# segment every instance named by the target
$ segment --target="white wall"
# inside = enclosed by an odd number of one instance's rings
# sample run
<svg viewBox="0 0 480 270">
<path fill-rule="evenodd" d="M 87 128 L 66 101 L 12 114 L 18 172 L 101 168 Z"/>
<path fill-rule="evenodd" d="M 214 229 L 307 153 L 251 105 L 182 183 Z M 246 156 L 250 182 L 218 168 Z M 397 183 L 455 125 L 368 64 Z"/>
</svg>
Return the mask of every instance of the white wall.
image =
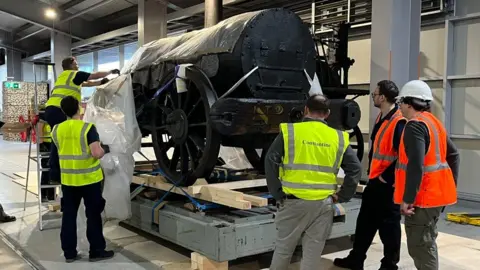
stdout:
<svg viewBox="0 0 480 270">
<path fill-rule="evenodd" d="M 459 198 L 480 201 L 480 139 L 476 139 L 472 136 L 480 136 L 480 79 L 456 80 L 452 86 L 452 109 L 451 114 L 452 132 L 453 140 L 461 152 L 461 160 L 460 177 L 458 186 Z M 420 77 L 426 81 L 431 86 L 435 99 L 435 103 L 433 107 L 433 113 L 443 121 L 445 120 L 445 114 L 443 78 L 445 67 L 445 36 L 446 32 L 443 24 L 423 28 L 421 34 L 419 63 L 420 69 Z M 455 28 L 454 41 L 455 54 L 453 68 L 455 75 L 480 75 L 480 19 L 457 23 Z M 370 69 L 371 43 L 369 36 L 351 39 L 349 43 L 349 57 L 355 59 L 355 63 L 350 70 L 349 79 L 352 88 L 369 89 L 370 77 Z M 464 15 L 468 12 L 480 12 L 480 5 L 478 0 L 457 0 L 457 15 Z M 370 96 L 356 98 L 364 113 L 359 125 L 366 134 L 370 129 L 368 115 Z"/>
<path fill-rule="evenodd" d="M 33 64 L 28 62 L 22 62 L 22 81 L 30 82 L 34 82 L 33 68 Z M 46 66 L 36 66 L 35 68 L 35 72 L 37 76 L 36 78 L 37 82 L 44 81 L 46 81 L 48 77 L 47 69 Z"/>
</svg>

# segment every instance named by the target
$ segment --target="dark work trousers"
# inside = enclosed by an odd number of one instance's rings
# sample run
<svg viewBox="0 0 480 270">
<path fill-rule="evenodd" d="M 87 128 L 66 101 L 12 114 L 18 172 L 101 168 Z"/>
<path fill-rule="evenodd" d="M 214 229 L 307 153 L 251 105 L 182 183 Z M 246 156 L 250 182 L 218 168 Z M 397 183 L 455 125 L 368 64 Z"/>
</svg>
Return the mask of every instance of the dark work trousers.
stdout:
<svg viewBox="0 0 480 270">
<path fill-rule="evenodd" d="M 105 201 L 102 196 L 102 182 L 97 183 L 84 186 L 68 186 L 62 185 L 63 196 L 61 200 L 61 206 L 63 214 L 62 219 L 61 236 L 61 245 L 66 259 L 73 258 L 77 255 L 77 214 L 82 197 L 83 198 L 85 207 L 85 212 L 87 220 L 87 229 L 86 233 L 90 246 L 90 255 L 94 256 L 105 250 L 106 244 L 103 233 L 101 213 L 103 212 L 105 205 Z"/>
<path fill-rule="evenodd" d="M 55 188 L 49 188 L 45 189 L 42 189 L 42 199 L 54 200 L 55 198 Z M 43 171 L 45 172 L 41 172 L 41 185 L 48 185 L 50 181 L 49 171 Z M 49 153 L 51 149 L 51 143 L 49 142 L 42 142 L 40 145 L 40 152 L 45 153 Z M 41 158 L 41 168 L 44 169 L 48 169 L 49 167 L 49 158 Z"/>
<path fill-rule="evenodd" d="M 45 111 L 45 119 L 52 129 L 56 125 L 61 123 L 67 120 L 66 116 L 60 108 L 53 106 L 48 106 Z M 50 152 L 50 159 L 49 163 L 50 167 L 50 179 L 54 182 L 61 183 L 61 177 L 59 161 L 58 152 L 56 147 L 51 147 Z M 54 145 L 52 141 L 52 146 Z"/>
<path fill-rule="evenodd" d="M 377 179 L 373 179 L 368 182 L 366 189 L 363 191 L 361 207 L 357 221 L 353 248 L 349 255 L 355 264 L 362 266 L 368 250 L 372 243 L 377 231 L 384 246 L 384 256 L 381 262 L 382 267 L 389 269 L 397 269 L 397 264 L 400 258 L 401 236 L 401 227 L 400 223 L 401 219 L 400 210 L 400 206 L 395 204 L 393 201 L 394 187 L 390 184 L 383 183 Z"/>
</svg>

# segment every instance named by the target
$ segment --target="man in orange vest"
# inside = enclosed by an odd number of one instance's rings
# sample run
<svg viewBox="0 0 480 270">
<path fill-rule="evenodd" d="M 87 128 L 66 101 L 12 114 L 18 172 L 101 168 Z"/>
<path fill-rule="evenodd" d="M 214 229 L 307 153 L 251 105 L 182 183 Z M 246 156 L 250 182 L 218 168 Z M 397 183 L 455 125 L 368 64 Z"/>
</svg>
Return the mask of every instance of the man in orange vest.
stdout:
<svg viewBox="0 0 480 270">
<path fill-rule="evenodd" d="M 414 262 L 417 269 L 433 270 L 439 268 L 437 247 L 436 243 L 437 231 L 436 225 L 442 210 L 446 206 L 455 204 L 457 200 L 456 184 L 459 170 L 459 154 L 457 149 L 449 138 L 446 130 L 441 121 L 429 112 L 433 98 L 431 89 L 425 82 L 418 80 L 413 80 L 404 85 L 398 97 L 401 112 L 408 121 L 403 132 L 399 148 L 399 154 L 395 176 L 395 190 L 394 199 L 395 203 L 401 205 L 401 212 L 405 217 L 405 223 L 408 251 Z"/>
<path fill-rule="evenodd" d="M 335 266 L 355 270 L 363 268 L 366 254 L 378 230 L 384 247 L 384 257 L 381 261 L 381 269 L 398 269 L 397 265 L 400 258 L 401 234 L 401 222 L 400 207 L 393 202 L 395 166 L 398 155 L 398 148 L 402 132 L 406 122 L 396 104 L 396 98 L 400 92 L 394 82 L 387 80 L 378 82 L 377 87 L 371 95 L 374 106 L 381 109 L 371 134 L 371 146 L 369 154 L 369 180 L 362 196 L 362 203 L 357 222 L 353 248 L 347 258 L 333 260 Z"/>
</svg>

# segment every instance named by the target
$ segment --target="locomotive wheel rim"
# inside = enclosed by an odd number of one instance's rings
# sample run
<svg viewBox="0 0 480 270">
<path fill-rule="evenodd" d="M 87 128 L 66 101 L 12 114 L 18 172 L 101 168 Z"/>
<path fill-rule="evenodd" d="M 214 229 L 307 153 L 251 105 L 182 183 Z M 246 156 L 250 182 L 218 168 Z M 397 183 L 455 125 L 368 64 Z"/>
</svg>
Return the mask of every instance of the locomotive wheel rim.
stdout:
<svg viewBox="0 0 480 270">
<path fill-rule="evenodd" d="M 364 142 L 363 135 L 359 127 L 357 126 L 348 132 L 349 133 L 349 137 L 350 139 L 354 138 L 356 139 L 355 144 L 350 143 L 351 148 L 355 150 L 356 150 L 357 156 L 361 162 L 364 156 Z"/>
<path fill-rule="evenodd" d="M 187 91 L 181 95 L 181 100 L 186 102 L 179 108 L 175 83 L 165 90 L 158 98 L 154 113 L 152 119 L 152 138 L 153 146 L 158 165 L 164 173 L 175 181 L 184 180 L 180 185 L 192 185 L 196 179 L 201 177 L 208 179 L 216 163 L 218 157 L 220 146 L 220 135 L 214 131 L 210 124 L 209 116 L 210 108 L 218 98 L 210 85 L 197 78 L 194 80 L 188 80 L 187 85 Z M 178 134 L 170 134 L 168 130 L 168 118 L 173 119 L 178 118 L 179 114 L 187 120 L 182 122 L 188 126 L 187 128 L 183 127 L 185 133 L 184 140 L 178 139 Z M 173 71 L 170 71 L 163 79 L 163 83 L 169 81 L 173 76 Z M 202 115 L 203 122 L 189 121 L 193 116 L 197 116 Z M 176 104 L 174 108 L 166 107 L 165 103 Z M 193 94 L 190 98 L 190 106 L 188 106 L 188 93 Z M 170 127 L 171 131 L 176 128 Z M 199 132 L 203 127 L 203 131 Z"/>
</svg>

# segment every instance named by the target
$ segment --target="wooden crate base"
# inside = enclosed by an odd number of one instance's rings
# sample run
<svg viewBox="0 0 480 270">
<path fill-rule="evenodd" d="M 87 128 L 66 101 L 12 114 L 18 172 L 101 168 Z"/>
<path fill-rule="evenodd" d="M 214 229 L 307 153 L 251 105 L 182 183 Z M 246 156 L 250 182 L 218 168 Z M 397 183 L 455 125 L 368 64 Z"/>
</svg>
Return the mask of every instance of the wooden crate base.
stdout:
<svg viewBox="0 0 480 270">
<path fill-rule="evenodd" d="M 228 262 L 217 262 L 206 257 L 198 253 L 194 252 L 192 253 L 191 254 L 191 269 L 194 270 L 228 270 Z"/>
</svg>

